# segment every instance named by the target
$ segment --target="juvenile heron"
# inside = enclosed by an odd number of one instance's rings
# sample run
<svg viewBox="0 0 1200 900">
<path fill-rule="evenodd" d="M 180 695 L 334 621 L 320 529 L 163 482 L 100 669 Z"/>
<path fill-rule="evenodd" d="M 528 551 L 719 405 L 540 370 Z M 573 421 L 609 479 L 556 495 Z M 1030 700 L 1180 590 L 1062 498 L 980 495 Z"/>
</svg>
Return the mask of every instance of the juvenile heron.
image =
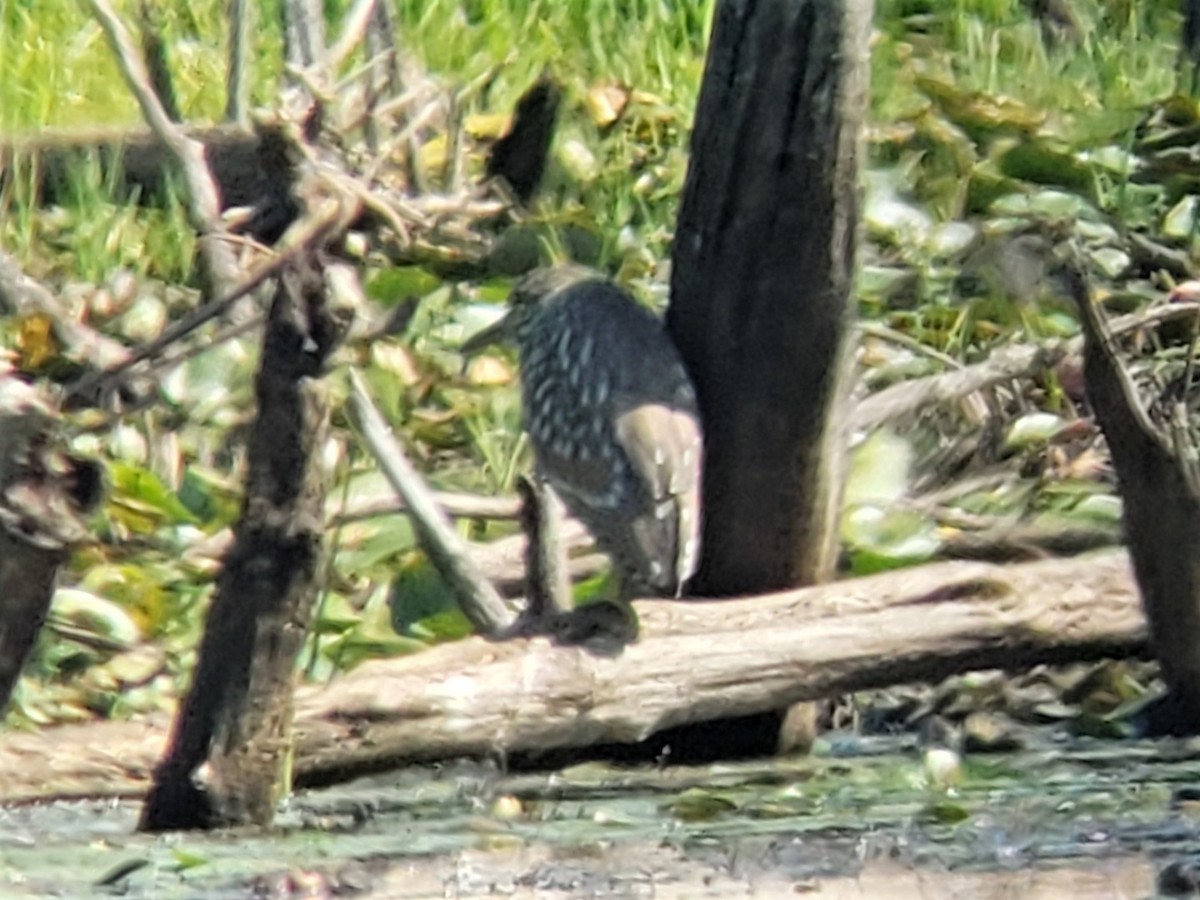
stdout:
<svg viewBox="0 0 1200 900">
<path fill-rule="evenodd" d="M 678 596 L 698 564 L 702 438 L 695 394 L 680 357 L 662 322 L 616 285 L 583 268 L 567 265 L 534 271 L 519 282 L 512 293 L 509 314 L 463 346 L 466 353 L 505 339 L 514 340 L 520 355 L 523 417 L 540 474 L 591 532 L 600 548 L 612 558 L 624 599 L 642 595 Z"/>
</svg>

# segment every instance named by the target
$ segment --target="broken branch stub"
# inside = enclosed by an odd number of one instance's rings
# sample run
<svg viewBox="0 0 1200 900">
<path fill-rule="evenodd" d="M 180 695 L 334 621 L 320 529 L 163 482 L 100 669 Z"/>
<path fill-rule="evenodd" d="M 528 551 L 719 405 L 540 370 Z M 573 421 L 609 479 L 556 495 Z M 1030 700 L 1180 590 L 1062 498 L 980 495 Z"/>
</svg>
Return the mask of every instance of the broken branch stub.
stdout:
<svg viewBox="0 0 1200 900">
<path fill-rule="evenodd" d="M 58 418 L 35 387 L 0 368 L 0 712 L 6 707 L 12 690 L 49 610 L 59 568 L 67 559 L 72 547 L 88 538 L 86 515 L 100 499 L 102 482 L 99 466 L 67 454 L 58 441 Z"/>
<path fill-rule="evenodd" d="M 1088 396 L 1105 435 L 1119 481 L 1128 545 L 1144 609 L 1150 626 L 1152 645 L 1170 692 L 1163 702 L 1148 712 L 1146 726 L 1151 733 L 1195 733 L 1200 725 L 1200 500 L 1189 472 L 1194 447 L 1178 452 L 1178 435 L 1167 436 L 1151 421 L 1138 396 L 1136 388 L 1118 356 L 1109 330 L 1097 310 L 1082 266 L 1076 259 L 1067 272 L 1073 297 L 1078 306 L 1085 337 L 1084 368 Z"/>
</svg>

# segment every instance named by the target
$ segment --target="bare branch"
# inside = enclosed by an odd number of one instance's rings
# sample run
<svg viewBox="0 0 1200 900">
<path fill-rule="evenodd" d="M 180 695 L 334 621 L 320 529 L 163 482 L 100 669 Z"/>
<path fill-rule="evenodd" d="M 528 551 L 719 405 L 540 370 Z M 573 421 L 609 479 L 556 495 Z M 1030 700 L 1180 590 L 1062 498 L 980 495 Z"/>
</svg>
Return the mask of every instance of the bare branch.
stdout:
<svg viewBox="0 0 1200 900">
<path fill-rule="evenodd" d="M 327 52 L 324 63 L 330 73 L 334 72 L 363 42 L 365 34 L 375 10 L 378 0 L 356 0 L 355 4 L 344 17 L 341 33 L 332 48 Z"/>
<path fill-rule="evenodd" d="M 107 0 L 89 0 L 92 11 L 106 34 L 128 84 L 137 101 L 150 128 L 163 143 L 182 170 L 186 188 L 187 209 L 190 222 L 201 238 L 201 252 L 212 293 L 227 293 L 237 282 L 239 267 L 230 247 L 220 215 L 221 206 L 219 191 L 208 169 L 203 144 L 190 138 L 169 116 L 153 89 L 149 72 L 128 31 Z"/>
<path fill-rule="evenodd" d="M 351 371 L 352 394 L 351 399 L 352 408 L 367 444 L 389 481 L 411 511 L 413 523 L 423 547 L 436 568 L 452 587 L 464 613 L 478 631 L 486 635 L 498 635 L 510 627 L 515 617 L 497 591 L 481 574 L 470 557 L 467 547 L 399 447 L 386 423 L 374 405 L 357 373 Z"/>
<path fill-rule="evenodd" d="M 231 26 L 229 41 L 229 64 L 227 74 L 227 97 L 225 120 L 249 128 L 249 73 L 251 17 L 253 13 L 253 6 L 250 0 L 229 0 L 229 15 Z"/>
</svg>

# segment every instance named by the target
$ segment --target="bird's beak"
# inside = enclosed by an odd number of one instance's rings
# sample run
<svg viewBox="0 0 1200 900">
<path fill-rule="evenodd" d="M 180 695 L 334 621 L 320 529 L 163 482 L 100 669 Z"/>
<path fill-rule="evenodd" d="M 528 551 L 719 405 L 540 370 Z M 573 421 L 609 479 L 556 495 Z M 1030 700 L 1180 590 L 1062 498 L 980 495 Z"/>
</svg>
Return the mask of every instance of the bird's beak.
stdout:
<svg viewBox="0 0 1200 900">
<path fill-rule="evenodd" d="M 460 349 L 463 356 L 471 356 L 485 348 L 505 341 L 511 337 L 514 316 L 510 311 L 493 324 L 483 329 L 464 342 Z"/>
</svg>

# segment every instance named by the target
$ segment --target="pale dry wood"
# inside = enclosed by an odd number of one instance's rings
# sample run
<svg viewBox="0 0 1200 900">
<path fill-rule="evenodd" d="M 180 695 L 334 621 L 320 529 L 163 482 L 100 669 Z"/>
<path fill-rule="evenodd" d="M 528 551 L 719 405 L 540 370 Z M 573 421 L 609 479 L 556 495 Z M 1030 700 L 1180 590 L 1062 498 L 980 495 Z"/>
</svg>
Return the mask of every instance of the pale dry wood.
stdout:
<svg viewBox="0 0 1200 900">
<path fill-rule="evenodd" d="M 555 646 L 542 638 L 495 643 L 476 638 L 438 647 L 414 656 L 365 664 L 326 688 L 303 688 L 297 702 L 295 775 L 298 784 L 354 775 L 365 768 L 413 761 L 635 739 L 668 725 L 784 707 L 793 702 L 909 680 L 933 680 L 975 667 L 1009 667 L 1142 652 L 1147 632 L 1126 553 L 1114 551 L 1088 557 L 1006 566 L 972 563 L 944 563 L 773 595 L 707 604 L 693 601 L 640 601 L 641 639 L 616 657 L 593 656 L 582 648 Z M 134 794 L 142 791 L 165 738 L 165 721 L 157 729 L 138 723 L 62 727 L 38 734 L 0 736 L 0 798 L 10 802 L 55 796 Z"/>
<path fill-rule="evenodd" d="M 511 497 L 496 497 L 459 492 L 433 491 L 432 496 L 448 515 L 454 517 L 499 520 L 515 520 L 520 512 L 519 500 Z M 335 522 L 347 522 L 408 512 L 402 500 L 392 496 L 367 497 L 338 498 L 331 504 L 329 513 Z"/>
<path fill-rule="evenodd" d="M 357 0 L 346 14 L 341 24 L 342 30 L 333 46 L 327 51 L 324 63 L 327 73 L 332 73 L 363 43 L 365 34 L 374 14 L 378 0 Z"/>
<path fill-rule="evenodd" d="M 929 407 L 956 401 L 1009 380 L 1035 377 L 1068 357 L 1079 357 L 1083 351 L 1083 338 L 1079 337 L 1066 341 L 1049 341 L 1042 344 L 1019 344 L 995 350 L 980 363 L 898 383 L 881 390 L 859 402 L 850 414 L 850 424 L 853 430 L 868 431 L 916 414 Z M 1114 335 L 1125 335 L 1172 321 L 1184 320 L 1196 316 L 1198 303 L 1175 302 L 1115 318 L 1109 326 Z"/>
<path fill-rule="evenodd" d="M 228 65 L 226 82 L 227 94 L 226 100 L 225 121 L 233 123 L 248 131 L 250 123 L 250 112 L 249 108 L 250 90 L 249 64 L 251 51 L 250 31 L 251 27 L 251 16 L 255 13 L 250 0 L 229 0 L 228 11 L 230 26 L 228 41 Z"/>
<path fill-rule="evenodd" d="M 851 414 L 851 425 L 855 430 L 868 431 L 915 414 L 926 408 L 962 399 L 1003 382 L 1018 378 L 1027 378 L 1045 371 L 1056 364 L 1068 354 L 1063 342 L 1050 342 L 1045 345 L 1020 344 L 995 350 L 981 363 L 898 383 L 869 396 L 856 405 Z M 1074 348 L 1079 353 L 1081 344 Z"/>
<path fill-rule="evenodd" d="M 475 564 L 468 551 L 467 543 L 456 531 L 404 454 L 382 416 L 375 407 L 360 377 L 351 370 L 351 407 L 367 445 L 390 483 L 405 503 L 424 551 L 453 590 L 463 612 L 478 632 L 491 635 L 501 634 L 513 624 L 516 615 Z"/>
</svg>

